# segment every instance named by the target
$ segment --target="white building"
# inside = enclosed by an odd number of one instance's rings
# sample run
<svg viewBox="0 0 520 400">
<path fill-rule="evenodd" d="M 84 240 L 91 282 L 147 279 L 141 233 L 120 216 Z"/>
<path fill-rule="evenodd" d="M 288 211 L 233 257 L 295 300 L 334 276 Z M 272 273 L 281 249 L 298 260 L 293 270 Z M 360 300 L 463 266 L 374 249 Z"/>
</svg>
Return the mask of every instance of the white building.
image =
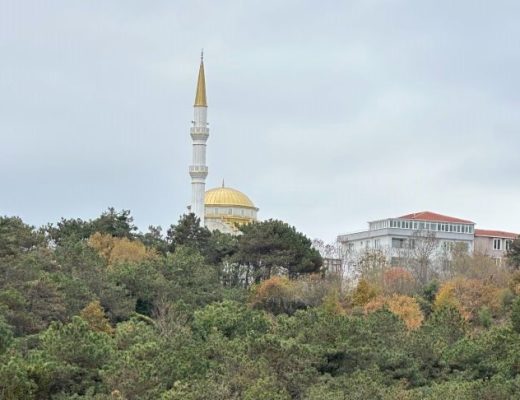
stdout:
<svg viewBox="0 0 520 400">
<path fill-rule="evenodd" d="M 392 264 L 398 264 L 399 260 L 421 250 L 419 246 L 424 246 L 424 242 L 429 242 L 431 257 L 449 253 L 455 246 L 459 246 L 471 253 L 475 251 L 485 254 L 501 262 L 505 256 L 512 241 L 520 235 L 501 231 L 475 229 L 475 223 L 471 221 L 435 213 L 429 211 L 425 211 L 394 218 L 389 218 L 368 222 L 369 230 L 337 236 L 344 254 L 354 257 L 368 250 L 380 250 Z"/>
</svg>

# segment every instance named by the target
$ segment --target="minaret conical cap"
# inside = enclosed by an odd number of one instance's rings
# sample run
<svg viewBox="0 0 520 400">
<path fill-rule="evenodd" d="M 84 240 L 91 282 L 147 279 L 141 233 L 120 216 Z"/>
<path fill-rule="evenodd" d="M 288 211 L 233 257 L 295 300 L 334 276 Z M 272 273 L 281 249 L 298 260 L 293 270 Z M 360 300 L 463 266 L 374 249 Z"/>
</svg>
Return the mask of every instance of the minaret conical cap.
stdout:
<svg viewBox="0 0 520 400">
<path fill-rule="evenodd" d="M 202 107 L 207 107 L 206 93 L 205 80 L 204 66 L 203 59 L 203 54 L 201 54 L 201 61 L 200 65 L 197 85 L 196 96 L 194 106 L 197 107 L 197 106 Z"/>
</svg>

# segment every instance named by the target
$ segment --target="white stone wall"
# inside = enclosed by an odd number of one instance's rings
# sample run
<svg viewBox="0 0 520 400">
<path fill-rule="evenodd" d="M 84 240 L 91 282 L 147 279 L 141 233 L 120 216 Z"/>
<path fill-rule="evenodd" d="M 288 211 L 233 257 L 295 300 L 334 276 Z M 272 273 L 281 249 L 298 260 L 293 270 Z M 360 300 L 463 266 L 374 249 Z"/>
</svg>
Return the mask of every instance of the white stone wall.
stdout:
<svg viewBox="0 0 520 400">
<path fill-rule="evenodd" d="M 219 230 L 221 232 L 231 234 L 236 234 L 237 230 L 222 220 L 213 218 L 206 218 L 205 223 L 207 228 L 211 231 Z"/>
<path fill-rule="evenodd" d="M 206 143 L 209 136 L 209 130 L 207 126 L 207 107 L 194 106 L 194 118 L 193 125 L 190 131 L 192 139 L 192 165 L 188 168 L 192 181 L 191 211 L 200 219 L 201 225 L 204 225 L 205 212 L 204 209 L 205 187 L 205 181 L 208 174 L 208 168 L 206 165 Z"/>
<path fill-rule="evenodd" d="M 256 209 L 246 208 L 247 207 L 227 206 L 206 206 L 205 213 L 206 216 L 230 216 L 242 218 L 249 218 L 255 220 L 257 219 L 257 213 Z"/>
</svg>

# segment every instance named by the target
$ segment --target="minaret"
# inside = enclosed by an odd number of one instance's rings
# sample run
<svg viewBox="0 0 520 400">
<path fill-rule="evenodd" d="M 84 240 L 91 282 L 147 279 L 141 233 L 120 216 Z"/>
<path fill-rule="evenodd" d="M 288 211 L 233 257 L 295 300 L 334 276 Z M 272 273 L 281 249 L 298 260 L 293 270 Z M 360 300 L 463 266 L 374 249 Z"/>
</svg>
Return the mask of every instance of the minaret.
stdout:
<svg viewBox="0 0 520 400">
<path fill-rule="evenodd" d="M 206 143 L 209 136 L 209 130 L 207 120 L 207 109 L 203 53 L 201 53 L 201 57 L 194 108 L 194 119 L 190 130 L 193 146 L 192 164 L 189 168 L 189 173 L 192 180 L 192 191 L 191 210 L 200 220 L 201 226 L 204 226 L 204 209 L 205 187 L 205 180 L 208 174 L 208 168 L 206 165 Z"/>
</svg>

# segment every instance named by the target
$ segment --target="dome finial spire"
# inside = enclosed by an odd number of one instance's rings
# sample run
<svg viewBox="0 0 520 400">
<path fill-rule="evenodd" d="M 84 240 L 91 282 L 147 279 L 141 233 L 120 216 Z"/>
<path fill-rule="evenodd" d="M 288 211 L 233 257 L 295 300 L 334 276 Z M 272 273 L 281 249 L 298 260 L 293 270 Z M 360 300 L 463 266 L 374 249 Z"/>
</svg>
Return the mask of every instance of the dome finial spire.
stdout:
<svg viewBox="0 0 520 400">
<path fill-rule="evenodd" d="M 206 92 L 205 80 L 204 65 L 204 59 L 203 61 L 204 54 L 202 48 L 201 55 L 201 59 L 198 78 L 195 102 L 194 107 L 207 107 Z"/>
</svg>

